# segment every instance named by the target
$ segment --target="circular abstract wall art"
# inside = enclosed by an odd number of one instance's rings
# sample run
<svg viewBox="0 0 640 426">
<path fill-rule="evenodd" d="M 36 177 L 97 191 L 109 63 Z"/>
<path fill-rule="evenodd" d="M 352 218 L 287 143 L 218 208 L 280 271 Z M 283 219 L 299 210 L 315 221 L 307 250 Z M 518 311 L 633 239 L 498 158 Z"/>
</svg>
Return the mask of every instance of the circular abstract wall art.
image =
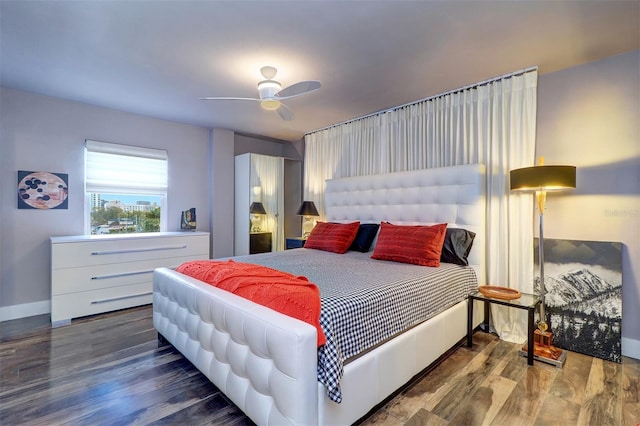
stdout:
<svg viewBox="0 0 640 426">
<path fill-rule="evenodd" d="M 18 209 L 66 209 L 68 204 L 67 200 L 68 196 L 68 175 L 59 173 L 18 171 Z"/>
</svg>

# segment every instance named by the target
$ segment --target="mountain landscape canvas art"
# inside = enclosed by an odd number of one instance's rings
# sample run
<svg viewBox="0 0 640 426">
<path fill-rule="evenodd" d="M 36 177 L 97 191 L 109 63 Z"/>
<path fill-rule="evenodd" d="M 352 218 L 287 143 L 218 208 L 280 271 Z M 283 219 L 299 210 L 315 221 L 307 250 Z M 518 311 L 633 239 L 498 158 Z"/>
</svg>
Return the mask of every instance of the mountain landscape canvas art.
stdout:
<svg viewBox="0 0 640 426">
<path fill-rule="evenodd" d="M 554 335 L 553 344 L 557 347 L 620 363 L 622 360 L 621 349 L 622 297 L 622 244 L 618 242 L 603 242 L 549 239 L 544 239 L 545 299 L 547 321 Z M 534 242 L 535 255 L 534 259 L 536 275 L 534 283 L 535 291 L 539 292 L 540 284 L 538 251 L 539 239 Z"/>
</svg>

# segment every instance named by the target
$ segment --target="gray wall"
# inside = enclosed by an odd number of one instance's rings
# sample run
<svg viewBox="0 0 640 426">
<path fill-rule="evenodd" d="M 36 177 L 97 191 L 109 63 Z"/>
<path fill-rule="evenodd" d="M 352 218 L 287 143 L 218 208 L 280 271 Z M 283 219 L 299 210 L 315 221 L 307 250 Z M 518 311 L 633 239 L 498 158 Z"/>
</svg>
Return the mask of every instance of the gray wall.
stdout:
<svg viewBox="0 0 640 426">
<path fill-rule="evenodd" d="M 179 230 L 180 211 L 193 207 L 197 208 L 199 230 L 209 231 L 209 129 L 191 126 L 33 94 L 0 87 L 1 126 L 0 131 L 1 197 L 0 212 L 0 307 L 41 302 L 38 309 L 48 306 L 50 295 L 50 236 L 84 234 L 84 155 L 83 144 L 85 139 L 141 146 L 168 150 L 169 160 L 168 231 Z M 67 210 L 17 210 L 17 174 L 19 170 L 67 173 L 69 177 L 69 201 Z"/>
<path fill-rule="evenodd" d="M 304 141 L 288 142 L 256 136 L 252 136 L 240 134 L 235 134 L 235 144 L 234 151 L 235 155 L 239 155 L 247 153 L 253 153 L 274 156 L 279 156 L 295 160 L 303 161 L 304 145 Z"/>
<path fill-rule="evenodd" d="M 545 238 L 623 242 L 623 353 L 640 359 L 640 51 L 636 51 L 539 77 L 536 156 L 545 156 L 545 164 L 569 164 L 577 166 L 577 188 L 569 192 L 548 195 L 544 221 Z"/>
<path fill-rule="evenodd" d="M 267 138 L 263 138 L 256 136 L 251 136 L 239 134 L 235 134 L 234 142 L 235 141 L 234 151 L 235 155 L 239 155 L 247 153 L 253 153 L 257 154 L 282 157 L 284 154 L 284 144 L 280 142 Z"/>
<path fill-rule="evenodd" d="M 85 139 L 163 149 L 169 151 L 168 231 L 179 230 L 180 211 L 193 207 L 197 208 L 198 230 L 211 232 L 211 254 L 213 258 L 233 255 L 234 156 L 237 150 L 302 159 L 301 142 L 292 143 L 239 135 L 229 130 L 203 128 L 0 87 L 0 179 L 1 183 L 0 228 L 0 320 L 50 312 L 50 236 L 84 234 L 84 157 L 83 144 Z M 43 171 L 69 174 L 69 208 L 65 210 L 17 210 L 17 174 L 18 170 Z"/>
<path fill-rule="evenodd" d="M 211 161 L 212 167 L 211 171 L 212 175 L 211 219 L 211 230 L 212 244 L 211 257 L 216 258 L 233 256 L 234 250 L 234 198 L 234 132 L 223 129 L 213 129 L 211 133 L 211 150 L 212 156 Z"/>
</svg>

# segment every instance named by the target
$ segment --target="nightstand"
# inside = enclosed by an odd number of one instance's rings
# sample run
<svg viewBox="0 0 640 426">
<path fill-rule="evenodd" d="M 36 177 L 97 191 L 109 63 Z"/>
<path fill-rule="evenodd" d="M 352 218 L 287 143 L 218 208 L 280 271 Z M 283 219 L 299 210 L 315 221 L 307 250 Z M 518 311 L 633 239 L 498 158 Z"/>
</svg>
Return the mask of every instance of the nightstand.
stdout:
<svg viewBox="0 0 640 426">
<path fill-rule="evenodd" d="M 288 237 L 290 238 L 286 238 L 286 250 L 291 249 L 300 248 L 304 247 L 305 241 L 306 243 L 306 238 L 302 237 Z"/>
<path fill-rule="evenodd" d="M 260 232 L 258 233 L 250 233 L 250 254 L 264 253 L 272 251 L 272 232 Z"/>
<path fill-rule="evenodd" d="M 520 298 L 512 300 L 507 300 L 488 297 L 476 290 L 468 295 L 468 316 L 467 339 L 467 346 L 472 347 L 473 319 L 473 310 L 474 300 L 484 301 L 484 320 L 481 326 L 482 331 L 489 332 L 490 328 L 489 320 L 490 314 L 490 304 L 496 304 L 519 309 L 527 310 L 528 316 L 528 354 L 527 352 L 528 365 L 533 365 L 534 355 L 534 332 L 535 328 L 534 321 L 534 314 L 536 309 L 541 302 L 538 296 L 530 294 L 522 293 Z"/>
</svg>

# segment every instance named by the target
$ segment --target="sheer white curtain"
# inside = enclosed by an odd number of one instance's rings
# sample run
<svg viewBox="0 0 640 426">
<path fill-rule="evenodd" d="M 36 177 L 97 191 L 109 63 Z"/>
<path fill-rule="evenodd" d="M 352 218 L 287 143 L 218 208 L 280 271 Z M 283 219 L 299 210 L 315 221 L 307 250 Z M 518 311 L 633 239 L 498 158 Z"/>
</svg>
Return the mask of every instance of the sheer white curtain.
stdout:
<svg viewBox="0 0 640 426">
<path fill-rule="evenodd" d="M 330 128 L 320 132 L 316 132 L 305 136 L 304 185 L 304 200 L 314 201 L 320 215 L 319 220 L 324 220 L 324 198 L 325 180 L 332 178 L 374 174 L 388 171 L 380 153 L 385 133 L 380 130 L 383 125 L 383 120 L 381 116 L 374 116 Z"/>
<path fill-rule="evenodd" d="M 533 201 L 531 195 L 511 195 L 509 191 L 509 170 L 534 164 L 537 96 L 537 69 L 484 83 L 385 112 L 309 134 L 305 138 L 305 153 L 304 200 L 313 200 L 324 218 L 324 181 L 331 178 L 476 163 L 485 163 L 487 172 L 486 191 L 487 196 L 486 227 L 487 276 L 485 283 L 510 287 L 532 293 L 533 251 Z M 523 313 L 492 308 L 494 325 L 504 340 L 520 342 L 526 338 L 526 321 Z"/>
<path fill-rule="evenodd" d="M 284 250 L 284 225 L 282 212 L 284 211 L 284 200 L 282 192 L 284 177 L 284 162 L 283 158 L 256 154 L 251 154 L 251 163 L 250 184 L 252 189 L 251 202 L 262 202 L 267 214 L 261 218 L 261 230 L 268 232 L 272 232 L 272 247 L 273 251 L 279 251 Z"/>
</svg>

